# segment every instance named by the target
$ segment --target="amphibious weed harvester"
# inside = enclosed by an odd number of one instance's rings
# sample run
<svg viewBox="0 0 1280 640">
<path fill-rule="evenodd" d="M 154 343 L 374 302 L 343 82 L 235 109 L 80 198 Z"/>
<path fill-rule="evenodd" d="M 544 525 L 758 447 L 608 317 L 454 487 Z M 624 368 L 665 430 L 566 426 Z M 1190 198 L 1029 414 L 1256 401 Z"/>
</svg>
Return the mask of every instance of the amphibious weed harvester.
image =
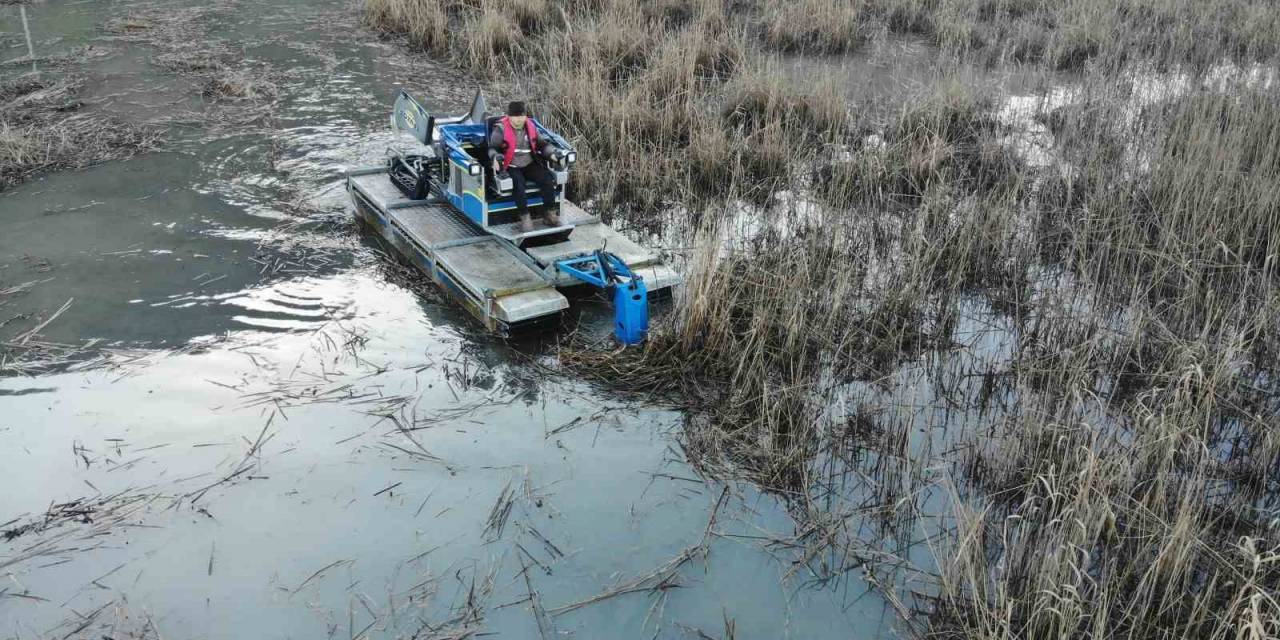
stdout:
<svg viewBox="0 0 1280 640">
<path fill-rule="evenodd" d="M 483 95 L 478 91 L 468 114 L 454 117 L 436 118 L 406 91 L 400 91 L 391 116 L 393 129 L 411 133 L 420 146 L 414 153 L 391 156 L 384 166 L 356 169 L 347 174 L 347 186 L 358 216 L 490 328 L 506 336 L 526 328 L 558 323 L 569 302 L 559 290 L 587 284 L 611 292 L 615 313 L 615 335 L 625 345 L 643 341 L 648 327 L 648 295 L 674 287 L 680 281 L 675 272 L 658 257 L 563 197 L 570 171 L 576 160 L 576 150 L 563 138 L 534 120 L 538 134 L 554 147 L 547 166 L 557 177 L 556 197 L 560 205 L 561 224 L 522 231 L 516 218 L 512 181 L 503 173 L 494 173 L 488 160 L 488 133 L 498 118 L 488 115 Z M 527 198 L 530 209 L 544 205 L 531 182 Z"/>
</svg>

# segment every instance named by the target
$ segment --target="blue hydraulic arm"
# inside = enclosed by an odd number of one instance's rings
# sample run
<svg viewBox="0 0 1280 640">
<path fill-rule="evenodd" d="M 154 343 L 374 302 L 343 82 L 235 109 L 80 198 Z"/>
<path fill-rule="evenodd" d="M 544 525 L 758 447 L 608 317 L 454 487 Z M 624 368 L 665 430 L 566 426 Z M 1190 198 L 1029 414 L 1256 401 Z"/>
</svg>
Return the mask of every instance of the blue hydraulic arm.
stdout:
<svg viewBox="0 0 1280 640">
<path fill-rule="evenodd" d="M 641 276 L 637 275 L 616 255 L 602 250 L 598 250 L 592 255 L 558 261 L 557 268 L 577 279 L 600 288 L 612 291 L 615 314 L 615 335 L 623 345 L 641 344 L 647 337 L 649 318 L 646 286 Z"/>
</svg>

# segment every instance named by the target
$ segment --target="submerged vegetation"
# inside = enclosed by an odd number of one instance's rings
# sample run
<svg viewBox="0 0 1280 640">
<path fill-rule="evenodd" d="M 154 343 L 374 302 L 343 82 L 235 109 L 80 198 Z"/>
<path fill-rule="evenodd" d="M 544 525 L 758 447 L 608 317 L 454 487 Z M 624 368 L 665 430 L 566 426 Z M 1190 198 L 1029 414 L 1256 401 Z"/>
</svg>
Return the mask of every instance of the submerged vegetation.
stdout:
<svg viewBox="0 0 1280 640">
<path fill-rule="evenodd" d="M 512 79 L 535 93 L 547 119 L 576 141 L 584 153 L 575 196 L 632 227 L 664 233 L 672 246 L 685 246 L 686 288 L 644 349 L 605 353 L 574 342 L 561 349 L 564 364 L 646 392 L 662 391 L 690 409 L 684 444 L 691 460 L 709 475 L 747 477 L 787 498 L 798 520 L 796 561 L 824 583 L 860 566 L 916 633 L 938 638 L 1263 638 L 1280 636 L 1280 449 L 1276 380 L 1279 353 L 1280 87 L 1275 80 L 1280 10 L 1258 1 L 847 0 L 652 3 L 365 0 L 366 22 L 478 74 Z M 874 46 L 889 34 L 914 34 L 937 45 L 936 73 L 901 102 L 871 103 L 824 78 L 801 86 L 780 69 L 776 53 L 836 54 Z M 968 79 L 965 68 L 1031 64 L 1047 87 L 1033 98 L 1012 99 Z M 1079 68 L 1089 73 L 1062 83 L 1052 74 Z"/>
</svg>

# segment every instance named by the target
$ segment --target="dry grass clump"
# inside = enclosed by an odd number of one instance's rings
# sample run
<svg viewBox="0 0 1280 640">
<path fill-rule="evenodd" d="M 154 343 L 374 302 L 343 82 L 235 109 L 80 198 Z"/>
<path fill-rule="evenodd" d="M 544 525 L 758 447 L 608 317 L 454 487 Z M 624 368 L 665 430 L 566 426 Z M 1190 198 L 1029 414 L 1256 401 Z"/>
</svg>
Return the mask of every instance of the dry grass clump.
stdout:
<svg viewBox="0 0 1280 640">
<path fill-rule="evenodd" d="M 697 16 L 699 11 L 715 5 L 708 1 L 697 2 L 686 0 L 654 0 L 643 4 L 642 9 L 650 20 L 662 25 L 667 28 L 678 28 L 687 24 Z"/>
<path fill-rule="evenodd" d="M 957 200 L 974 195 L 998 201 L 1016 197 L 1024 187 L 1027 178 L 1022 163 L 1001 139 L 1004 128 L 992 115 L 994 99 L 971 86 L 955 81 L 947 81 L 931 87 L 909 100 L 893 119 L 877 131 L 864 126 L 864 137 L 848 146 L 845 153 L 836 153 L 818 169 L 815 190 L 827 204 L 840 207 L 872 206 L 881 207 L 916 206 L 925 202 L 927 193 L 935 192 Z"/>
<path fill-rule="evenodd" d="M 1211 4 L 1187 0 L 1141 0 L 1119 3 L 1079 0 L 1060 2 L 1044 0 L 954 0 L 925 6 L 935 42 L 954 52 L 973 55 L 984 62 L 1035 62 L 1061 70 L 1076 69 L 1092 62 L 1115 68 L 1137 60 L 1150 60 L 1162 65 L 1187 63 L 1205 68 L 1225 58 L 1241 63 L 1270 60 L 1276 53 L 1274 34 L 1280 24 L 1268 4 L 1259 0 L 1236 0 Z M 906 13 L 918 12 L 922 3 L 908 0 L 885 5 L 907 5 Z"/>
<path fill-rule="evenodd" d="M 815 455 L 820 433 L 839 419 L 822 400 L 839 381 L 865 372 L 878 352 L 900 353 L 908 343 L 922 349 L 929 343 L 908 320 L 913 312 L 892 299 L 869 306 L 862 295 L 866 284 L 864 240 L 836 231 L 847 227 L 815 221 L 811 226 L 793 229 L 794 238 L 768 233 L 740 247 L 720 250 L 726 229 L 709 226 L 700 236 L 680 304 L 680 313 L 655 329 L 644 348 L 613 355 L 590 349 L 566 348 L 561 354 L 562 361 L 612 384 L 643 392 L 679 392 L 697 417 L 685 434 L 696 463 L 706 468 L 723 467 L 747 474 L 767 488 L 800 489 L 807 462 Z M 830 295 L 813 295 L 816 290 L 828 291 Z"/>
<path fill-rule="evenodd" d="M 1113 299 L 1123 304 L 1135 299 L 1166 302 L 1161 314 L 1180 332 L 1198 329 L 1202 315 L 1229 299 L 1255 304 L 1272 292 L 1275 263 L 1280 244 L 1275 183 L 1279 178 L 1277 89 L 1246 85 L 1224 91 L 1199 90 L 1140 108 L 1101 91 L 1067 114 L 1058 114 L 1061 146 L 1077 167 L 1069 187 L 1044 192 L 1039 204 L 1059 231 L 1046 252 L 1068 262 L 1072 269 L 1108 288 Z"/>
<path fill-rule="evenodd" d="M 949 54 L 987 64 L 1034 63 L 1061 70 L 1078 69 L 1090 63 L 1115 69 L 1142 59 L 1164 66 L 1188 63 L 1201 69 L 1228 60 L 1241 64 L 1272 61 L 1279 51 L 1280 21 L 1269 0 L 1234 0 L 1212 3 L 1189 0 L 1133 0 L 1121 3 L 1087 0 L 813 0 L 778 1 L 665 0 L 634 5 L 646 24 L 658 30 L 683 28 L 714 11 L 728 21 L 748 26 L 763 45 L 773 50 L 823 54 L 851 52 L 883 32 L 925 35 Z M 474 61 L 497 73 L 483 53 L 505 55 L 518 37 L 563 30 L 562 19 L 574 21 L 614 11 L 623 4 L 612 0 L 575 3 L 547 0 L 532 2 L 508 0 L 365 0 L 365 22 L 378 30 L 406 35 L 414 46 L 440 55 L 470 48 Z M 471 35 L 460 39 L 448 37 L 461 23 Z"/>
<path fill-rule="evenodd" d="M 791 2 L 759 0 L 745 4 L 752 23 L 760 25 L 761 40 L 773 49 L 814 53 L 839 53 L 853 50 L 880 31 L 927 36 L 947 53 L 986 64 L 1035 63 L 1061 70 L 1077 69 L 1094 62 L 1114 69 L 1136 60 L 1150 60 L 1164 66 L 1185 63 L 1205 67 L 1228 59 L 1242 64 L 1272 60 L 1277 53 L 1276 34 L 1280 32 L 1280 19 L 1266 0 L 1234 0 L 1213 3 L 1190 0 L 1133 0 L 1119 3 L 1088 0 L 800 0 Z"/>
<path fill-rule="evenodd" d="M 496 3 L 506 14 L 518 28 L 520 33 L 527 36 L 539 33 L 554 26 L 561 26 L 561 19 L 564 15 L 548 0 L 488 0 Z"/>
<path fill-rule="evenodd" d="M 1145 200 L 1149 208 L 1141 213 L 1158 216 L 1159 224 L 1150 244 L 1161 253 L 1180 255 L 1196 262 L 1249 264 L 1260 268 L 1280 250 L 1280 198 L 1275 185 L 1280 172 L 1280 92 L 1273 90 L 1249 90 L 1240 95 L 1214 94 L 1193 96 L 1166 106 L 1149 129 L 1160 145 L 1154 152 L 1152 172 L 1141 184 L 1139 197 Z M 1182 243 L 1187 238 L 1199 238 L 1203 241 L 1189 247 Z M 1217 216 L 1216 212 L 1232 212 L 1230 222 Z"/>
<path fill-rule="evenodd" d="M 691 189 L 700 190 L 701 184 L 690 184 L 686 177 L 692 156 L 691 139 L 710 135 L 716 124 L 717 105 L 723 82 L 737 74 L 745 62 L 745 34 L 728 28 L 721 13 L 713 10 L 699 11 L 689 23 L 669 33 L 656 33 L 648 27 L 650 18 L 628 4 L 605 7 L 597 17 L 586 16 L 581 37 L 576 29 L 564 34 L 550 34 L 546 49 L 545 103 L 551 107 L 546 119 L 575 138 L 584 158 L 578 169 L 580 197 L 596 197 L 603 208 L 625 208 L 635 211 L 656 211 L 672 203 L 673 195 Z M 716 175 L 718 184 L 732 183 L 735 149 L 729 149 L 722 155 L 699 154 L 703 175 Z M 577 46 L 560 47 L 561 40 L 577 42 Z"/>
<path fill-rule="evenodd" d="M 916 181 L 915 207 L 895 210 L 882 200 L 850 197 L 842 214 L 752 211 L 763 223 L 742 236 L 718 228 L 696 240 L 685 291 L 668 324 L 660 325 L 643 349 L 603 355 L 566 347 L 562 360 L 633 388 L 675 391 L 695 410 L 685 433 L 688 455 L 710 473 L 741 473 L 784 495 L 830 490 L 833 455 L 865 477 L 890 523 L 928 490 L 916 465 L 959 465 L 952 505 L 955 528 L 936 549 L 940 571 L 923 633 L 943 638 L 1112 637 L 1267 637 L 1280 627 L 1280 550 L 1277 415 L 1277 312 L 1274 186 L 1279 183 L 1271 89 L 1252 85 L 1200 90 L 1141 108 L 1102 90 L 1113 78 L 1081 92 L 1080 107 L 1058 115 L 1059 146 L 1075 160 L 1067 174 L 1037 171 L 1003 152 L 990 101 L 944 85 L 847 150 L 851 164 L 879 162 Z M 889 424 L 855 446 L 876 451 L 864 462 L 848 452 L 842 422 L 849 377 L 890 378 L 903 357 L 952 346 L 960 300 L 987 292 L 1002 295 L 1019 324 L 1009 360 L 975 351 L 986 365 L 983 412 L 999 397 L 1001 418 L 938 454 L 913 439 L 913 423 Z M 819 527 L 824 546 L 845 531 L 824 528 L 832 515 L 802 499 L 795 505 L 803 527 Z M 1051 208 L 1056 224 L 1044 227 L 1027 214 Z M 933 383 L 945 387 L 964 381 L 944 372 Z M 1039 264 L 1046 244 L 1059 246 L 1048 265 Z M 781 128 L 785 110 L 774 110 L 770 126 Z M 845 562 L 866 559 L 845 548 Z M 868 171 L 860 184 L 878 184 Z"/>
<path fill-rule="evenodd" d="M 371 27 L 405 35 L 414 47 L 437 54 L 445 53 L 449 45 L 448 32 L 448 18 L 445 12 L 445 3 L 428 1 L 408 2 L 401 0 L 364 0 L 363 22 Z"/>
<path fill-rule="evenodd" d="M 863 45 L 868 38 L 866 32 L 867 19 L 863 14 L 870 8 L 865 0 L 764 0 L 761 5 L 761 39 L 769 48 L 789 52 L 837 54 L 854 50 Z"/>
<path fill-rule="evenodd" d="M 656 52 L 646 66 L 645 75 L 634 75 L 650 94 L 659 98 L 688 92 L 694 96 L 719 89 L 721 83 L 733 77 L 742 70 L 746 60 L 746 44 L 740 33 L 729 31 L 714 15 L 694 25 L 680 30 L 656 47 Z"/>
<path fill-rule="evenodd" d="M 278 89 L 268 73 L 255 69 L 241 69 L 239 70 L 223 70 L 209 77 L 204 81 L 201 92 L 203 96 L 212 100 L 257 101 L 273 100 L 278 94 Z"/>
<path fill-rule="evenodd" d="M 455 40 L 459 55 L 465 60 L 464 66 L 483 75 L 491 75 L 516 63 L 517 46 L 522 34 L 514 14 L 496 2 L 481 2 L 477 8 L 463 7 L 461 28 L 469 35 L 465 40 Z"/>
<path fill-rule="evenodd" d="M 796 136 L 794 143 L 801 143 L 842 138 L 849 122 L 846 100 L 837 84 L 828 80 L 821 80 L 809 87 L 801 87 L 789 81 L 777 69 L 766 68 L 753 69 L 738 76 L 726 86 L 722 114 L 728 127 L 748 134 L 772 127 L 784 129 Z"/>
<path fill-rule="evenodd" d="M 925 103 L 914 105 L 900 115 L 888 139 L 891 153 L 903 169 L 901 175 L 904 179 L 899 185 L 899 193 L 922 195 L 933 186 L 949 180 L 957 173 L 962 173 L 973 158 L 981 158 L 980 136 L 993 127 L 986 117 L 985 112 L 969 90 L 965 89 L 958 93 L 946 92 Z"/>
<path fill-rule="evenodd" d="M 83 104 L 77 96 L 82 81 L 74 78 L 53 79 L 34 74 L 0 78 L 0 191 L 9 188 L 39 173 L 56 170 L 82 168 L 109 160 L 127 157 L 152 148 L 160 138 L 157 132 L 105 118 L 78 113 Z"/>
<path fill-rule="evenodd" d="M 943 583 L 931 633 L 942 638 L 1001 637 L 1264 638 L 1280 630 L 1276 473 L 1280 460 L 1274 436 L 1277 359 L 1271 330 L 1276 312 L 1274 190 L 1280 168 L 1273 155 L 1275 97 L 1271 88 L 1249 84 L 1199 88 L 1142 105 L 1108 91 L 1112 79 L 1089 89 L 1075 109 L 1055 111 L 1053 128 L 1075 168 L 1070 180 L 1046 182 L 1056 250 L 1050 254 L 1071 272 L 1078 285 L 1039 295 L 1015 351 L 1008 391 L 1037 404 L 972 440 L 966 480 L 973 491 L 955 497 L 957 532 L 940 551 Z"/>
</svg>

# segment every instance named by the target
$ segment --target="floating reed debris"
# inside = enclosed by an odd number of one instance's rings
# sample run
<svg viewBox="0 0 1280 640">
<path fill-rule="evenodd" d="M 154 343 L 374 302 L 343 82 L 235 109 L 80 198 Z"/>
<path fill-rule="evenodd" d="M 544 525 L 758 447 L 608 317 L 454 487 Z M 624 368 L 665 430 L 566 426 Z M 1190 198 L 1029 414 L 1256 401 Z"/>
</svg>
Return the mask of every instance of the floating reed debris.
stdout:
<svg viewBox="0 0 1280 640">
<path fill-rule="evenodd" d="M 0 192 L 40 173 L 58 170 L 83 168 L 109 160 L 125 158 L 155 148 L 161 137 L 157 131 L 99 116 L 78 113 L 83 104 L 77 95 L 83 86 L 83 79 L 68 76 L 54 81 L 46 75 L 29 74 L 20 76 L 0 76 Z"/>
<path fill-rule="evenodd" d="M 53 504 L 42 514 L 32 517 L 21 517 L 4 524 L 0 535 L 6 543 L 30 536 L 34 540 L 24 546 L 13 545 L 12 555 L 0 556 L 0 570 L 18 566 L 33 559 L 53 556 L 60 557 L 84 551 L 83 541 L 97 538 L 135 517 L 160 497 L 133 488 L 115 493 Z"/>
<path fill-rule="evenodd" d="M 16 520 L 6 524 L 7 528 L 0 532 L 0 538 L 7 542 L 28 534 L 37 534 L 69 522 L 76 522 L 84 524 L 92 523 L 99 512 L 107 512 L 121 506 L 120 499 L 125 493 L 95 498 L 83 498 L 63 503 L 52 504 L 40 518 L 20 523 Z"/>
<path fill-rule="evenodd" d="M 246 60 L 242 54 L 226 41 L 209 35 L 207 23 L 212 16 L 233 8 L 229 2 L 216 2 L 203 7 L 174 9 L 148 9 L 108 21 L 104 28 L 115 39 L 149 45 L 158 50 L 151 63 L 168 72 L 193 78 L 198 81 L 200 95 L 212 102 L 232 102 L 253 105 L 273 103 L 280 93 L 272 69 L 264 63 Z M 259 108 L 239 117 L 240 122 L 266 117 L 270 110 Z"/>
<path fill-rule="evenodd" d="M 727 486 L 721 492 L 713 506 L 706 526 L 698 542 L 686 548 L 654 571 L 631 579 L 591 597 L 546 610 L 553 617 L 626 594 L 642 592 L 659 593 L 678 586 L 675 580 L 683 566 L 693 560 L 705 557 L 709 551 L 710 542 L 719 512 L 723 507 L 728 497 Z"/>
</svg>

